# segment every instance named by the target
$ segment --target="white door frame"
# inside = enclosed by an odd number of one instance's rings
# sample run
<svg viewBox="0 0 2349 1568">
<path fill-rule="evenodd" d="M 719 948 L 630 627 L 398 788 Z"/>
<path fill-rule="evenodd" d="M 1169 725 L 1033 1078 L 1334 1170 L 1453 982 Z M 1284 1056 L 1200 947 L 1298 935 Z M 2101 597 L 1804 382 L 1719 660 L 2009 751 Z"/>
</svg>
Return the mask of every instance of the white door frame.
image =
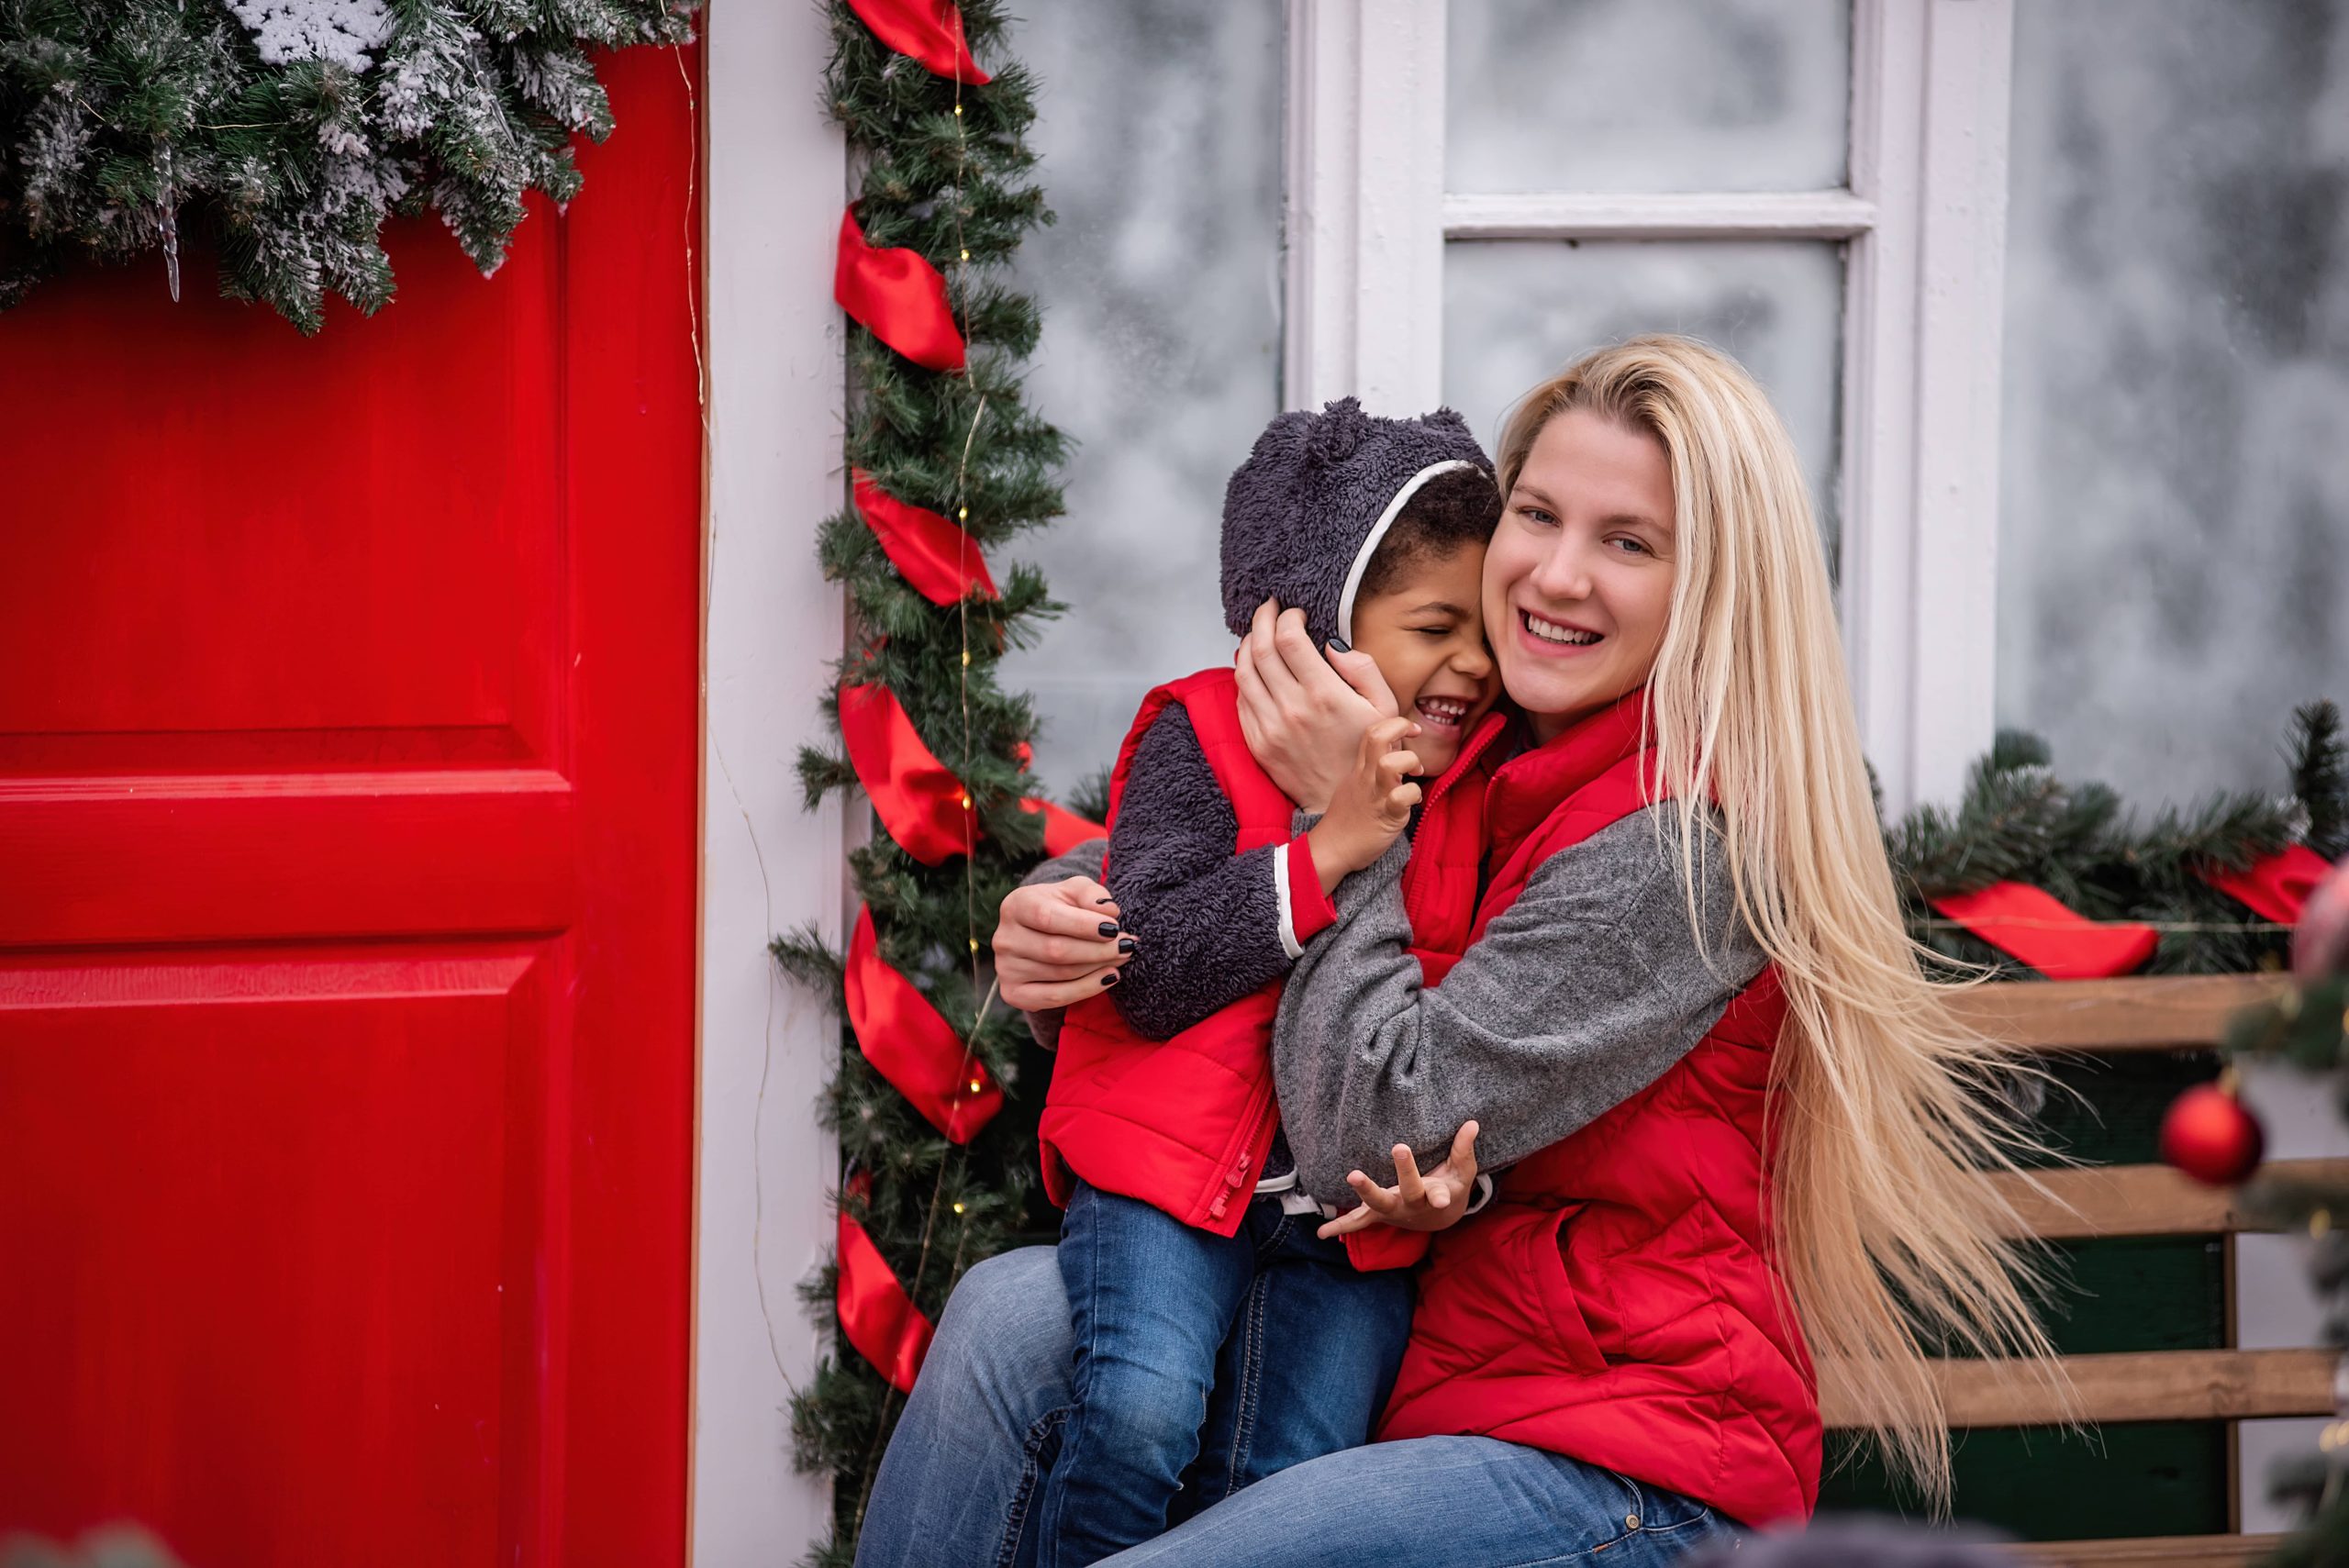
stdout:
<svg viewBox="0 0 2349 1568">
<path fill-rule="evenodd" d="M 1848 243 L 1842 436 L 1842 617 L 1862 735 L 1895 815 L 1921 800 L 1954 798 L 1968 765 L 1992 740 L 2000 347 L 2012 0 L 1854 0 L 1850 179 L 1848 189 L 1757 195 L 1447 194 L 1443 188 L 1444 0 L 1290 0 L 1286 404 L 1304 407 L 1351 392 L 1381 412 L 1419 411 L 1441 402 L 1443 239 L 1829 239 Z"/>
<path fill-rule="evenodd" d="M 842 137 L 821 112 L 818 84 L 831 48 L 826 14 L 812 4 L 716 6 L 706 10 L 705 359 L 708 373 L 697 1148 L 688 1559 L 697 1568 L 763 1568 L 796 1561 L 831 1525 L 829 1481 L 791 1469 L 788 1398 L 813 1373 L 820 1341 L 796 1293 L 832 1238 L 826 1196 L 837 1176 L 836 1150 L 816 1121 L 816 1106 L 839 1049 L 839 1021 L 820 1000 L 782 982 L 766 951 L 772 935 L 806 924 L 841 942 L 846 876 L 839 796 L 811 814 L 802 807 L 795 765 L 798 745 L 824 738 L 819 702 L 842 644 L 842 596 L 815 564 L 816 528 L 841 504 L 842 335 L 831 292 L 834 250 L 847 179 Z"/>
</svg>

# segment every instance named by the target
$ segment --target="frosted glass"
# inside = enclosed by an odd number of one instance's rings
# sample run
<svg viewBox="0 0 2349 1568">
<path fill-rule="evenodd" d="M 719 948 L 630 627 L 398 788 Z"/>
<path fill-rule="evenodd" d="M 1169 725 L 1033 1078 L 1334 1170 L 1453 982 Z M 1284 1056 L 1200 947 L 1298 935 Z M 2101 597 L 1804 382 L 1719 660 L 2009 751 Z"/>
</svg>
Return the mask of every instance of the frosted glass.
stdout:
<svg viewBox="0 0 2349 1568">
<path fill-rule="evenodd" d="M 2026 0 L 2017 10 L 2006 315 L 1997 685 L 2000 721 L 2043 732 L 2066 775 L 2105 777 L 2133 800 L 2184 799 L 2216 786 L 2279 788 L 2283 768 L 2275 752 L 2295 702 L 2349 695 L 2349 4 L 2243 5 L 2221 0 Z"/>
<path fill-rule="evenodd" d="M 1450 0 L 1447 41 L 1446 188 L 1460 193 L 1766 191 L 1834 188 L 1845 181 L 1851 42 L 1850 0 Z"/>
<path fill-rule="evenodd" d="M 1520 395 L 1588 349 L 1643 331 L 1677 331 L 1702 339 L 1737 357 L 1762 383 L 1786 419 L 1812 483 L 1812 498 L 1831 550 L 1838 423 L 1842 264 L 1840 246 L 1826 242 L 1453 242 L 1445 250 L 1444 397 L 1468 418 L 1488 449 L 1496 444 L 1503 413 Z"/>
<path fill-rule="evenodd" d="M 1028 387 L 1034 405 L 1081 443 L 1067 473 L 1068 517 L 1013 548 L 1042 567 L 1069 613 L 1046 629 L 1039 647 L 1005 661 L 1006 684 L 1033 692 L 1042 721 L 1035 768 L 1048 785 L 1062 792 L 1112 759 L 1141 695 L 1153 684 L 1230 658 L 1218 593 L 1219 511 L 1224 483 L 1279 406 L 1283 43 L 1279 6 L 1209 3 L 1100 6 L 1077 0 L 1029 0 L 1012 46 L 1041 80 L 1034 142 L 1041 182 L 1059 220 L 1023 247 L 1020 280 L 1042 303 L 1045 327 Z"/>
</svg>

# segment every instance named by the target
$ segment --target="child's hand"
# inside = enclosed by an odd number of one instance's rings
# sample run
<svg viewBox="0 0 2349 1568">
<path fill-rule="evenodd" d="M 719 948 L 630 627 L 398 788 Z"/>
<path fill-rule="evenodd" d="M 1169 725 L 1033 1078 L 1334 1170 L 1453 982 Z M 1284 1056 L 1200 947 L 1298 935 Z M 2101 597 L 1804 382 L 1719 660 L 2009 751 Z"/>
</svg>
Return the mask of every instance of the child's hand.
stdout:
<svg viewBox="0 0 2349 1568">
<path fill-rule="evenodd" d="M 1347 1181 L 1363 1200 L 1361 1206 L 1322 1225 L 1316 1234 L 1326 1240 L 1381 1223 L 1411 1230 L 1438 1231 L 1450 1228 L 1464 1218 L 1478 1173 L 1474 1149 L 1479 1125 L 1472 1119 L 1462 1126 L 1444 1162 L 1422 1178 L 1409 1146 L 1398 1143 L 1392 1151 L 1397 1180 L 1395 1187 L 1381 1187 L 1359 1170 L 1350 1173 Z"/>
<path fill-rule="evenodd" d="M 1374 863 L 1408 825 L 1412 808 L 1420 801 L 1420 786 L 1410 780 L 1420 769 L 1416 754 L 1403 746 L 1407 738 L 1419 732 L 1418 725 L 1399 717 L 1380 719 L 1363 732 L 1353 773 L 1339 786 L 1328 810 L 1307 836 L 1324 894 L 1331 893 L 1345 875 Z"/>
</svg>

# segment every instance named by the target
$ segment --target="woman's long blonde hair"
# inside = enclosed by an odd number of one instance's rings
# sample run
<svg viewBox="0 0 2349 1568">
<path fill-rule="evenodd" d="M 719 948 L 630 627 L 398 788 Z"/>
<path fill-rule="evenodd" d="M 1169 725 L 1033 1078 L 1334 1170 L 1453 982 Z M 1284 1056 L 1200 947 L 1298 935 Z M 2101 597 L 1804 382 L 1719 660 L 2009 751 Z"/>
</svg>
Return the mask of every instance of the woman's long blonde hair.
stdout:
<svg viewBox="0 0 2349 1568">
<path fill-rule="evenodd" d="M 1499 450 L 1499 488 L 1510 492 L 1542 427 L 1557 414 L 1582 409 L 1657 439 L 1668 459 L 1674 491 L 1677 566 L 1666 628 L 1646 691 L 1647 722 L 1679 821 L 1679 868 L 1700 942 L 1708 927 L 1695 893 L 1700 840 L 1728 858 L 1739 912 L 1775 966 L 1787 1003 L 1769 1115 L 1776 1261 L 1818 1373 L 1822 1405 L 1869 1429 L 1891 1468 L 1945 1506 L 1951 1477 L 1946 1420 L 1925 1347 L 2018 1357 L 2054 1385 L 2053 1351 L 2032 1304 L 2041 1284 L 2036 1255 L 2018 1246 L 2014 1211 L 1976 1174 L 2038 1149 L 1995 1092 L 2016 1054 L 1960 1025 L 1906 933 L 1859 742 L 1820 540 L 1791 439 L 1767 397 L 1736 361 L 1688 338 L 1646 335 L 1589 354 L 1527 395 L 1510 413 Z M 1719 805 L 1720 834 L 1702 830 L 1707 801 Z"/>
</svg>

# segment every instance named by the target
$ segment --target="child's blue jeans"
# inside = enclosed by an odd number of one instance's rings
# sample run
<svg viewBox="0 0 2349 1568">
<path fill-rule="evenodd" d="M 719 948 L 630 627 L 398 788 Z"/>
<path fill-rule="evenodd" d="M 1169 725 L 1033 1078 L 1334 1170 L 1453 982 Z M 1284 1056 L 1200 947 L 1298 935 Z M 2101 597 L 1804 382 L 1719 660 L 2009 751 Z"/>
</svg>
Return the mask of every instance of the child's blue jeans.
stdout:
<svg viewBox="0 0 2349 1568">
<path fill-rule="evenodd" d="M 1072 1315 L 1074 1397 L 1041 1504 L 1041 1568 L 1078 1568 L 1160 1533 L 1235 1492 L 1293 1464 L 1364 1443 L 1389 1393 L 1408 1339 L 1413 1297 L 1409 1270 L 1355 1272 L 1341 1241 L 1318 1239 L 1319 1215 L 1285 1215 L 1276 1196 L 1254 1196 L 1237 1233 L 1228 1238 L 1186 1226 L 1150 1205 L 1079 1184 L 1065 1215 L 1058 1257 Z"/>
</svg>

